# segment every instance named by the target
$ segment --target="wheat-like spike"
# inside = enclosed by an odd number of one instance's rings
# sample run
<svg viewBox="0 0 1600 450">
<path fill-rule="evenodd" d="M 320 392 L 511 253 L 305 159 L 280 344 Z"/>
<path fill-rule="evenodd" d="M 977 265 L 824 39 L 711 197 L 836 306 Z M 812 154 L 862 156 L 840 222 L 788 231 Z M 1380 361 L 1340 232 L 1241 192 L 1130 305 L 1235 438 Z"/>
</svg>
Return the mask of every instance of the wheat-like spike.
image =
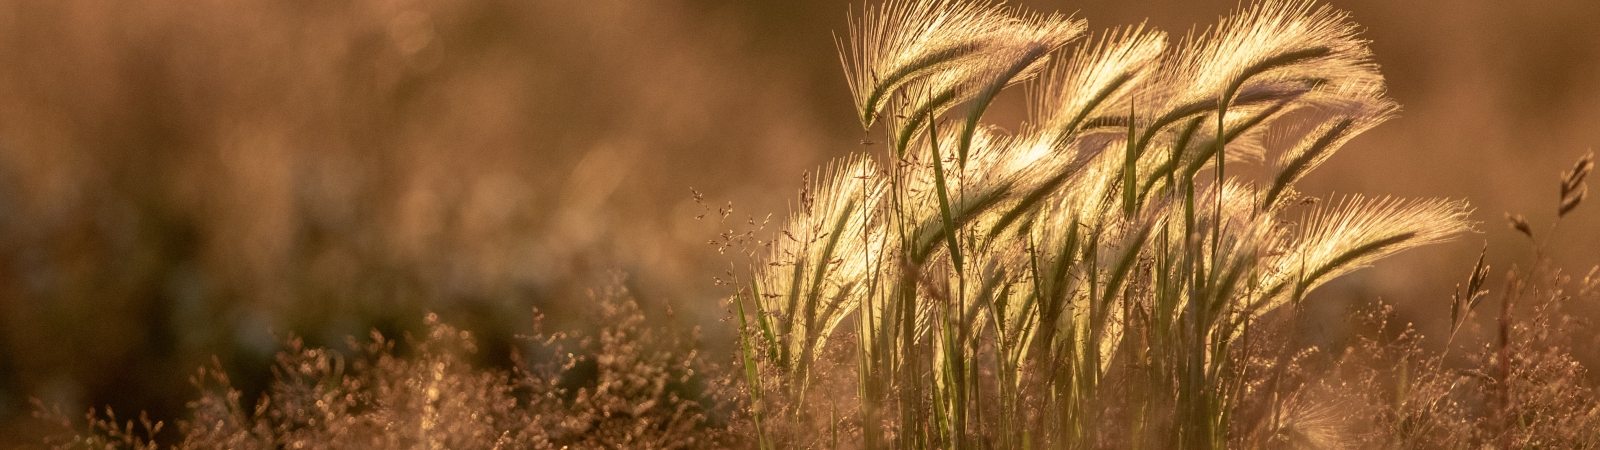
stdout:
<svg viewBox="0 0 1600 450">
<path fill-rule="evenodd" d="M 1455 236 L 1473 230 L 1473 222 L 1468 220 L 1469 209 L 1464 202 L 1439 199 L 1407 200 L 1386 197 L 1374 199 L 1354 195 L 1320 205 L 1301 220 L 1292 242 L 1284 253 L 1269 263 L 1273 274 L 1269 283 L 1285 283 L 1290 288 L 1276 292 L 1299 296 L 1332 279 L 1366 266 L 1375 261 L 1409 248 L 1446 241 Z M 1262 310 L 1268 309 L 1290 299 L 1281 296 L 1261 299 L 1269 302 Z"/>
<path fill-rule="evenodd" d="M 896 139 L 894 143 L 897 155 L 902 155 L 907 145 L 916 139 L 928 121 L 934 120 L 948 110 L 964 103 L 971 103 L 968 122 L 975 129 L 962 129 L 964 135 L 955 141 L 967 146 L 975 130 L 976 118 L 970 115 L 974 112 L 981 112 L 1001 89 L 1033 78 L 1047 64 L 1049 54 L 1077 37 L 1083 28 L 1082 23 L 1057 15 L 1044 16 L 1027 16 L 1007 20 L 981 50 L 966 58 L 963 64 L 935 71 L 894 89 L 899 93 L 886 109 L 892 113 L 883 115 Z M 963 155 L 967 150 L 963 148 L 957 151 Z"/>
<path fill-rule="evenodd" d="M 1002 5 L 987 1 L 927 0 L 893 0 L 876 7 L 867 7 L 860 18 L 852 18 L 848 51 L 840 51 L 849 86 L 855 100 L 858 116 L 865 128 L 870 128 L 892 93 L 905 84 L 941 70 L 962 65 L 972 58 L 1004 41 L 1005 37 L 1000 31 L 1008 24 Z"/>
<path fill-rule="evenodd" d="M 1009 61 L 987 79 L 981 81 L 980 87 L 970 102 L 966 119 L 957 142 L 958 167 L 965 167 L 973 135 L 983 114 L 1002 89 L 1016 82 L 1030 78 L 1048 63 L 1050 53 L 1054 52 L 1083 33 L 1084 26 L 1082 21 L 1075 21 L 1063 16 L 1030 14 L 1023 16 L 1016 21 L 1017 26 L 1005 32 L 1016 40 L 994 54 Z"/>
<path fill-rule="evenodd" d="M 1183 120 L 1214 111 L 1224 99 L 1229 106 L 1270 104 L 1285 101 L 1304 101 L 1315 104 L 1323 93 L 1343 93 L 1355 86 L 1382 85 L 1365 41 L 1355 38 L 1355 28 L 1346 20 L 1346 14 L 1302 0 L 1271 0 L 1257 5 L 1225 20 L 1215 28 L 1187 38 L 1164 57 L 1160 78 L 1139 93 L 1152 105 L 1142 119 L 1145 129 L 1139 148 L 1168 127 Z M 1278 113 L 1294 110 L 1299 105 L 1285 104 Z"/>
<path fill-rule="evenodd" d="M 1045 79 L 1041 95 L 1043 99 L 1033 114 L 1042 123 L 1040 132 L 1050 137 L 1045 140 L 1053 146 L 1064 146 L 1067 139 L 1075 134 L 1084 122 L 1101 110 L 1124 111 L 1128 99 L 1146 87 L 1144 82 L 1155 70 L 1166 43 L 1165 33 L 1145 29 L 1142 25 L 1104 32 L 1096 44 L 1081 46 L 1071 58 L 1056 65 Z"/>
<path fill-rule="evenodd" d="M 1348 14 L 1304 0 L 1270 0 L 1256 5 L 1223 21 L 1217 28 L 1197 39 L 1175 57 L 1181 60 L 1173 74 L 1190 81 L 1182 91 L 1183 102 L 1215 98 L 1222 93 L 1239 94 L 1244 86 L 1256 82 L 1307 82 L 1336 87 L 1371 84 L 1381 80 L 1366 42 L 1355 37 L 1356 27 L 1347 20 Z"/>
<path fill-rule="evenodd" d="M 1017 22 L 1014 32 L 1006 32 L 1006 38 L 996 38 L 990 47 L 960 66 L 939 70 L 898 87 L 899 95 L 885 107 L 892 113 L 883 115 L 894 138 L 895 155 L 904 155 L 907 146 L 915 141 L 928 123 L 956 106 L 970 102 L 970 110 L 983 110 L 999 91 L 1008 86 L 1023 82 L 1037 75 L 1048 60 L 1048 54 L 1074 37 L 1077 27 L 1076 23 L 1052 16 L 1036 22 Z M 969 147 L 975 130 L 962 130 L 964 134 L 945 143 L 962 143 Z"/>
<path fill-rule="evenodd" d="M 1398 109 L 1398 105 L 1388 98 L 1375 97 L 1365 102 L 1348 105 L 1345 110 L 1331 116 L 1324 122 L 1308 131 L 1297 145 L 1280 156 L 1275 163 L 1277 174 L 1262 198 L 1261 209 L 1272 210 L 1285 192 L 1292 189 L 1293 184 L 1327 160 L 1335 152 L 1351 139 L 1390 119 Z"/>
<path fill-rule="evenodd" d="M 775 239 L 767 265 L 757 269 L 755 281 L 759 287 L 763 309 L 777 314 L 776 321 L 785 341 L 795 344 L 786 349 L 789 361 L 807 351 L 804 346 L 819 348 L 830 332 L 867 290 L 866 277 L 885 253 L 880 235 L 885 232 L 882 224 L 873 217 L 886 187 L 871 159 L 857 156 L 837 162 L 822 172 L 806 191 L 785 231 Z"/>
</svg>

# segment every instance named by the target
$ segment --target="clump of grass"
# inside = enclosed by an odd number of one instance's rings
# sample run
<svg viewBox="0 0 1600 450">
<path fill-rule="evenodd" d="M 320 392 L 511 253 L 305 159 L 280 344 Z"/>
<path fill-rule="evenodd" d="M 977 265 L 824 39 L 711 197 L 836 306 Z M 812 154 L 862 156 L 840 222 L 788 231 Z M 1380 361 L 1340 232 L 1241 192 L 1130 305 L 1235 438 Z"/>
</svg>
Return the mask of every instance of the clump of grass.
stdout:
<svg viewBox="0 0 1600 450">
<path fill-rule="evenodd" d="M 1135 26 L 1084 40 L 1082 21 L 980 1 L 892 0 L 855 18 L 842 55 L 857 113 L 868 135 L 881 134 L 885 151 L 837 160 L 803 191 L 794 215 L 736 295 L 747 374 L 758 422 L 825 423 L 830 436 L 858 436 L 862 448 L 1121 446 L 1216 448 L 1236 435 L 1232 416 L 1251 378 L 1247 362 L 1260 316 L 1297 302 L 1316 286 L 1402 250 L 1448 239 L 1471 228 L 1463 202 L 1347 196 L 1313 204 L 1293 186 L 1353 137 L 1389 119 L 1395 110 L 1369 51 L 1343 13 L 1299 0 L 1262 2 L 1172 45 L 1161 32 Z M 853 364 L 832 366 L 853 373 L 857 395 L 842 414 L 835 406 L 821 419 L 813 385 L 840 377 L 818 371 L 822 354 L 837 346 L 853 354 Z M 1016 134 L 980 122 L 993 97 L 1005 87 L 1034 81 L 1035 117 Z M 797 441 L 760 428 L 762 448 Z M 1225 168 L 1254 164 L 1264 177 L 1240 177 Z"/>
<path fill-rule="evenodd" d="M 527 337 L 543 356 L 509 371 L 474 367 L 464 358 L 477 350 L 473 335 L 427 317 L 428 336 L 397 342 L 374 332 L 368 341 L 349 340 L 349 352 L 305 347 L 299 339 L 289 339 L 274 368 L 275 382 L 251 408 L 246 406 L 219 363 L 199 370 L 192 380 L 203 395 L 188 405 L 192 416 L 176 424 L 175 448 L 497 448 L 518 449 L 597 448 L 724 448 L 741 446 L 740 417 L 727 408 L 735 404 L 726 382 L 703 380 L 704 361 L 691 349 L 662 339 L 661 331 L 646 329 L 643 313 L 623 289 L 614 287 L 596 295 L 603 327 L 595 337 L 553 333 Z M 67 432 L 48 442 L 55 448 L 158 448 L 156 437 L 167 427 L 142 416 L 139 422 L 122 421 L 110 410 L 88 413 L 86 433 L 73 432 L 74 422 L 56 410 L 41 409 L 41 417 L 60 425 Z"/>
<path fill-rule="evenodd" d="M 1600 400 L 1586 371 L 1572 353 L 1581 346 L 1574 337 L 1594 335 L 1594 327 L 1568 310 L 1573 305 L 1598 300 L 1595 276 L 1573 279 L 1552 268 L 1507 274 L 1514 281 L 1502 295 L 1516 303 L 1531 303 L 1509 329 L 1507 344 L 1484 342 L 1466 348 L 1465 361 L 1453 361 L 1444 353 L 1425 351 L 1415 330 L 1393 324 L 1393 313 L 1386 309 L 1370 315 L 1373 321 L 1401 331 L 1397 338 L 1364 337 L 1345 350 L 1330 372 L 1311 377 L 1317 390 L 1340 398 L 1346 446 L 1357 448 L 1600 448 Z"/>
</svg>

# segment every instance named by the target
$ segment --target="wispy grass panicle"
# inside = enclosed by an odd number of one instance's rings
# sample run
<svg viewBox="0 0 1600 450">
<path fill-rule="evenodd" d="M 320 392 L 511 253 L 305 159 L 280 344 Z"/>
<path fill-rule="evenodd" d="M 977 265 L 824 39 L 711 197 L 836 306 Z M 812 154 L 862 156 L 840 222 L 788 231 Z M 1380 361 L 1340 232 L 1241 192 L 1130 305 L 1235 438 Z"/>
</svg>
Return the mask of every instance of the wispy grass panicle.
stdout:
<svg viewBox="0 0 1600 450">
<path fill-rule="evenodd" d="M 950 66 L 978 51 L 984 44 L 980 39 L 995 25 L 985 17 L 985 12 L 999 8 L 996 4 L 960 3 L 944 1 L 923 1 L 919 2 L 890 2 L 877 7 L 867 6 L 861 17 L 852 17 L 850 37 L 839 42 L 841 58 L 846 70 L 846 79 L 855 100 L 857 117 L 865 127 L 871 127 L 893 90 L 908 82 L 927 75 L 940 68 Z"/>
<path fill-rule="evenodd" d="M 1249 86 L 1270 83 L 1294 82 L 1315 85 L 1323 89 L 1340 89 L 1346 86 L 1380 83 L 1382 79 L 1365 41 L 1356 37 L 1357 28 L 1347 20 L 1348 14 L 1305 0 L 1270 0 L 1258 3 L 1224 20 L 1216 27 L 1189 40 L 1183 52 L 1174 56 L 1171 75 L 1187 82 L 1174 92 L 1179 104 L 1212 103 L 1220 96 L 1222 102 L 1229 103 Z"/>
<path fill-rule="evenodd" d="M 1104 32 L 1093 45 L 1086 44 L 1079 47 L 1071 57 L 1057 64 L 1042 83 L 1040 99 L 1034 115 L 1041 121 L 1042 133 L 1052 138 L 1047 141 L 1053 148 L 1067 145 L 1066 140 L 1076 134 L 1090 118 L 1125 112 L 1130 102 L 1140 100 L 1140 93 L 1156 98 L 1143 91 L 1152 88 L 1144 83 L 1158 71 L 1161 55 L 1166 46 L 1166 37 L 1164 33 L 1138 26 Z"/>
<path fill-rule="evenodd" d="M 1406 200 L 1388 197 L 1371 199 L 1356 195 L 1319 205 L 1300 221 L 1293 248 L 1276 260 L 1276 271 L 1294 280 L 1297 295 L 1339 276 L 1406 249 L 1439 242 L 1471 230 L 1475 224 L 1467 218 L 1470 210 L 1464 202 L 1444 200 Z"/>
<path fill-rule="evenodd" d="M 1084 23 L 1055 15 L 1044 16 L 1021 14 L 1012 8 L 988 1 L 928 0 L 891 1 L 877 7 L 868 7 L 859 18 L 852 19 L 847 51 L 840 52 L 862 126 L 869 128 L 878 120 L 879 114 L 901 88 L 911 83 L 936 75 L 944 79 L 931 82 L 917 93 L 923 98 L 909 97 L 901 112 L 917 112 L 930 103 L 953 103 L 949 100 L 935 102 L 945 93 L 964 88 L 969 98 L 996 91 L 1041 61 L 1044 57 L 1082 32 Z"/>
<path fill-rule="evenodd" d="M 1353 102 L 1338 110 L 1318 110 L 1320 122 L 1304 131 L 1298 142 L 1280 155 L 1273 164 L 1276 172 L 1262 198 L 1261 206 L 1262 210 L 1271 210 L 1291 192 L 1295 183 L 1331 157 L 1333 153 L 1354 137 L 1390 119 L 1398 109 L 1398 105 L 1391 100 L 1377 95 L 1372 96 Z"/>
</svg>

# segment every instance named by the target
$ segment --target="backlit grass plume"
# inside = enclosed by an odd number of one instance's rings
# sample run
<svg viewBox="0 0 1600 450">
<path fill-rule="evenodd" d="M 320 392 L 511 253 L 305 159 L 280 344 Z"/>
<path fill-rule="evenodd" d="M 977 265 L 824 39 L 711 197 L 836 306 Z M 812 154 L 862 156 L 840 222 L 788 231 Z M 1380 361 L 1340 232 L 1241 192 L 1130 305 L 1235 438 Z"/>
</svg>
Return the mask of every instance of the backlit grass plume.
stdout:
<svg viewBox="0 0 1600 450">
<path fill-rule="evenodd" d="M 1353 137 L 1391 118 L 1397 106 L 1387 98 L 1371 52 L 1343 13 L 1301 0 L 1268 0 L 1176 44 L 1145 26 L 1113 30 L 1082 40 L 1083 22 L 980 1 L 890 0 L 855 19 L 842 55 L 858 118 L 869 136 L 882 136 L 885 152 L 836 161 L 804 189 L 794 215 L 737 297 L 757 422 L 827 423 L 828 430 L 794 433 L 807 439 L 858 439 L 864 448 L 1119 446 L 1209 448 L 1228 445 L 1231 407 L 1243 386 L 1232 354 L 1261 315 L 1297 301 L 1323 283 L 1405 249 L 1448 239 L 1471 228 L 1465 203 L 1350 196 L 1310 206 L 1294 185 Z M 1015 134 L 982 125 L 983 113 L 1001 89 L 1032 80 L 1035 116 Z M 829 397 L 829 418 L 816 418 L 812 385 L 824 380 L 853 379 L 857 396 L 843 407 Z M 856 355 L 851 378 L 819 373 L 819 354 L 838 341 Z M 762 446 L 825 444 L 821 442 L 778 440 L 763 428 Z M 1226 169 L 1237 164 L 1258 164 L 1260 176 L 1241 177 Z"/>
</svg>

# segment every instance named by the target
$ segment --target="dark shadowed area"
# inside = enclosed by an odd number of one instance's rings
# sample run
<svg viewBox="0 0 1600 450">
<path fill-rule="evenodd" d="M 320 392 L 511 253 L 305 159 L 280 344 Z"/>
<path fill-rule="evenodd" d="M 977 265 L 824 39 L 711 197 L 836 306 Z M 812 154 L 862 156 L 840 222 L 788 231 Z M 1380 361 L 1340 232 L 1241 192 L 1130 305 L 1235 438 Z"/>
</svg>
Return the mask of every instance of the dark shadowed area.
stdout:
<svg viewBox="0 0 1600 450">
<path fill-rule="evenodd" d="M 611 283 L 618 272 L 654 318 L 683 329 L 698 326 L 711 353 L 732 348 L 718 277 L 749 260 L 710 244 L 722 232 L 784 217 L 806 171 L 863 147 L 834 43 L 861 4 L 842 0 L 344 0 L 4 1 L 0 3 L 0 447 L 30 441 L 30 397 L 74 411 L 105 405 L 171 420 L 196 393 L 187 378 L 215 355 L 247 394 L 265 385 L 282 336 L 300 335 L 311 345 L 340 346 L 346 336 L 421 330 L 427 311 L 482 338 L 484 364 L 505 364 L 540 310 L 549 328 L 593 328 L 590 290 Z M 1530 260 L 1526 239 L 1506 228 L 1503 213 L 1524 213 L 1543 239 L 1557 210 L 1558 173 L 1600 140 L 1600 1 L 1337 0 L 1364 27 L 1402 115 L 1362 136 L 1300 184 L 1308 194 L 1352 193 L 1468 199 L 1482 233 L 1402 255 L 1328 285 L 1313 298 L 1307 334 L 1319 343 L 1345 339 L 1347 307 L 1384 298 L 1427 334 L 1448 328 L 1450 293 L 1466 277 L 1485 241 L 1495 271 Z M 1213 23 L 1238 3 L 1218 0 L 1034 1 L 1014 2 L 1041 11 L 1074 12 L 1096 30 L 1144 22 L 1177 36 Z M 1581 277 L 1600 255 L 1600 212 L 1582 209 L 1565 219 L 1544 251 Z M 1014 90 L 992 113 L 997 123 L 1021 122 L 1023 90 Z"/>
</svg>

